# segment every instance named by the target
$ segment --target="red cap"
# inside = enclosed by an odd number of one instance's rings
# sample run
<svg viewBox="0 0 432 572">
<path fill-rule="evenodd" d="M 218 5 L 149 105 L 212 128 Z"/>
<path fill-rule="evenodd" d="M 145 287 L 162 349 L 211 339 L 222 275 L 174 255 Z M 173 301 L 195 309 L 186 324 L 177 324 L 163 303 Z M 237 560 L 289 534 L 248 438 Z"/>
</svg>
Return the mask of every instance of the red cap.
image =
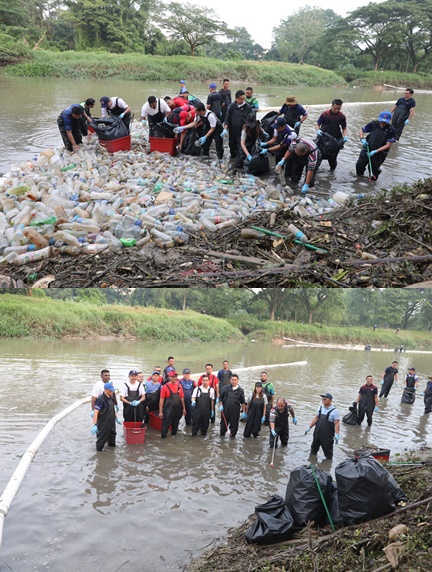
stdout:
<svg viewBox="0 0 432 572">
<path fill-rule="evenodd" d="M 170 371 L 168 374 L 169 377 L 178 376 L 178 373 L 175 371 Z"/>
</svg>

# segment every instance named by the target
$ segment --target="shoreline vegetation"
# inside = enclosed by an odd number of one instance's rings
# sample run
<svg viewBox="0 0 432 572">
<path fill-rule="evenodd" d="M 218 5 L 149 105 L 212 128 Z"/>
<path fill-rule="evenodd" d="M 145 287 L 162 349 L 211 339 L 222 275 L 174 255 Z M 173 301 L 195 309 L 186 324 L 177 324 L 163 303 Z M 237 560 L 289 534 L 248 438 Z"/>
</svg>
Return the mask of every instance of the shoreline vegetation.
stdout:
<svg viewBox="0 0 432 572">
<path fill-rule="evenodd" d="M 362 345 L 369 343 L 374 348 L 392 349 L 403 344 L 406 350 L 427 350 L 431 347 L 429 331 L 400 331 L 397 335 L 394 330 L 379 329 L 375 332 L 370 328 L 363 327 L 311 325 L 285 321 L 264 321 L 257 318 L 242 318 L 224 319 L 201 314 L 190 310 L 182 311 L 138 306 L 100 305 L 84 302 L 64 301 L 45 298 L 42 290 L 34 289 L 32 297 L 5 294 L 0 297 L 0 338 L 26 338 L 60 339 L 65 338 L 86 339 L 136 339 L 150 341 L 174 342 L 191 341 L 195 342 L 238 341 L 270 342 L 280 344 L 286 343 L 285 337 L 305 342 L 319 342 L 333 344 Z"/>
<path fill-rule="evenodd" d="M 20 61 L 3 61 L 2 75 L 25 77 L 50 77 L 84 79 L 111 79 L 145 81 L 175 81 L 180 77 L 186 77 L 190 81 L 209 81 L 228 77 L 233 81 L 245 81 L 252 83 L 293 86 L 322 87 L 382 87 L 386 84 L 401 86 L 409 85 L 416 89 L 432 89 L 432 74 L 419 73 L 377 72 L 354 69 L 333 71 L 313 66 L 271 61 L 237 61 L 185 56 L 151 56 L 137 53 L 117 54 L 101 51 L 75 52 L 77 51 L 55 52 L 40 50 L 33 53 L 31 58 L 25 58 Z"/>
</svg>

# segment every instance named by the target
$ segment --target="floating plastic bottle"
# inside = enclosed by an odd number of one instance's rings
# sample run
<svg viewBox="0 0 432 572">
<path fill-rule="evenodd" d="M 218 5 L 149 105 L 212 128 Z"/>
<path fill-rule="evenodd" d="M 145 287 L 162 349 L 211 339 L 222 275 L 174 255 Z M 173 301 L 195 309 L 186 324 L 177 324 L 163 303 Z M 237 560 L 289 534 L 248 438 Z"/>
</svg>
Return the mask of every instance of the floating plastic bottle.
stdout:
<svg viewBox="0 0 432 572">
<path fill-rule="evenodd" d="M 308 239 L 306 235 L 299 229 L 294 225 L 290 224 L 287 229 L 295 238 L 296 239 L 302 242 L 308 242 Z"/>
</svg>

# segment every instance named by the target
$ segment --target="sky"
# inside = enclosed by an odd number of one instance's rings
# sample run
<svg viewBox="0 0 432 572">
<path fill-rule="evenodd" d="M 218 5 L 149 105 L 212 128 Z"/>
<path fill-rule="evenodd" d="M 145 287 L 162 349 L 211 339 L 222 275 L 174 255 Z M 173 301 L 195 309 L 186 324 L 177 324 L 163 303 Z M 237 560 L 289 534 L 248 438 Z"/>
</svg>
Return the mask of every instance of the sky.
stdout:
<svg viewBox="0 0 432 572">
<path fill-rule="evenodd" d="M 267 5 L 265 0 L 206 0 L 205 5 L 208 9 L 213 9 L 229 27 L 245 27 L 256 42 L 266 49 L 271 48 L 272 38 L 272 29 L 277 26 L 300 8 L 307 5 L 298 3 L 290 10 L 287 3 L 276 0 Z M 311 0 L 309 6 L 325 9 L 332 9 L 337 15 L 344 16 L 361 6 L 366 6 L 370 2 L 366 0 Z M 190 0 L 193 4 L 196 0 Z"/>
</svg>

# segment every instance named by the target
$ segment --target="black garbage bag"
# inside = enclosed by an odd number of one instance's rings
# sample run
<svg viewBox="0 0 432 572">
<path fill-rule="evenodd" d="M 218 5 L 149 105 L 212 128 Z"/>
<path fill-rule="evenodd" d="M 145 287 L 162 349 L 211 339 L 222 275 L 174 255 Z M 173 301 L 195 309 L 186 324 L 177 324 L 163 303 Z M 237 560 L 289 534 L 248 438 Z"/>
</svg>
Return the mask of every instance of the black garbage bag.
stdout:
<svg viewBox="0 0 432 572">
<path fill-rule="evenodd" d="M 313 521 L 318 525 L 323 523 L 326 518 L 326 512 L 310 465 L 295 468 L 291 473 L 286 492 L 285 502 L 291 513 L 294 519 L 296 526 L 305 526 L 308 521 Z M 327 504 L 330 503 L 332 479 L 329 474 L 317 468 L 314 468 L 322 493 Z"/>
<path fill-rule="evenodd" d="M 258 151 L 252 155 L 252 159 L 250 163 L 244 162 L 244 168 L 245 172 L 257 176 L 263 175 L 269 172 L 270 169 L 268 157 L 265 155 L 261 155 Z"/>
<path fill-rule="evenodd" d="M 407 497 L 403 491 L 399 486 L 397 482 L 390 472 L 386 471 L 387 473 L 387 478 L 389 483 L 392 496 L 396 504 L 400 503 L 401 502 L 407 502 L 408 498 Z"/>
<path fill-rule="evenodd" d="M 323 160 L 329 159 L 337 154 L 339 150 L 343 148 L 345 142 L 344 142 L 343 138 L 336 139 L 331 135 L 329 133 L 323 132 L 322 135 L 318 136 L 314 141 L 321 152 Z"/>
<path fill-rule="evenodd" d="M 341 525 L 345 523 L 340 512 L 337 485 L 334 483 L 332 483 L 330 500 L 328 504 L 328 508 L 333 524 L 337 524 Z M 326 512 L 326 518 L 324 522 L 325 525 L 330 525 L 331 523 Z"/>
<path fill-rule="evenodd" d="M 257 520 L 249 526 L 246 532 L 246 540 L 249 544 L 253 543 L 262 544 L 270 544 L 279 542 L 289 539 L 293 532 L 294 521 L 282 497 L 274 495 L 265 504 L 256 506 L 255 511 L 257 516 Z"/>
<path fill-rule="evenodd" d="M 349 408 L 350 413 L 346 414 L 342 419 L 343 423 L 350 425 L 356 425 L 358 416 L 357 409 L 357 403 L 353 401 L 353 405 Z"/>
<path fill-rule="evenodd" d="M 269 111 L 261 120 L 261 126 L 264 132 L 266 132 L 269 136 L 271 139 L 273 136 L 274 131 L 271 127 L 275 120 L 278 116 L 278 112 L 274 111 Z"/>
<path fill-rule="evenodd" d="M 173 126 L 163 122 L 159 123 L 151 123 L 149 126 L 149 137 L 166 138 L 174 138 L 175 135 L 173 131 Z"/>
<path fill-rule="evenodd" d="M 120 118 L 116 116 L 112 116 L 105 118 L 93 118 L 90 124 L 97 134 L 99 139 L 104 140 L 110 141 L 124 137 L 129 136 L 129 130 Z"/>
<path fill-rule="evenodd" d="M 415 401 L 415 393 L 414 388 L 404 388 L 401 399 L 401 403 L 409 404 L 413 404 Z"/>
<path fill-rule="evenodd" d="M 351 459 L 344 461 L 335 468 L 341 517 L 350 525 L 380 517 L 393 511 L 395 507 L 387 470 L 371 455 L 365 454 L 355 459 Z"/>
<path fill-rule="evenodd" d="M 186 155 L 195 156 L 199 156 L 201 152 L 201 146 L 195 146 L 195 143 L 199 140 L 199 136 L 195 128 L 191 128 L 186 130 L 186 134 L 182 146 L 182 153 Z"/>
</svg>

